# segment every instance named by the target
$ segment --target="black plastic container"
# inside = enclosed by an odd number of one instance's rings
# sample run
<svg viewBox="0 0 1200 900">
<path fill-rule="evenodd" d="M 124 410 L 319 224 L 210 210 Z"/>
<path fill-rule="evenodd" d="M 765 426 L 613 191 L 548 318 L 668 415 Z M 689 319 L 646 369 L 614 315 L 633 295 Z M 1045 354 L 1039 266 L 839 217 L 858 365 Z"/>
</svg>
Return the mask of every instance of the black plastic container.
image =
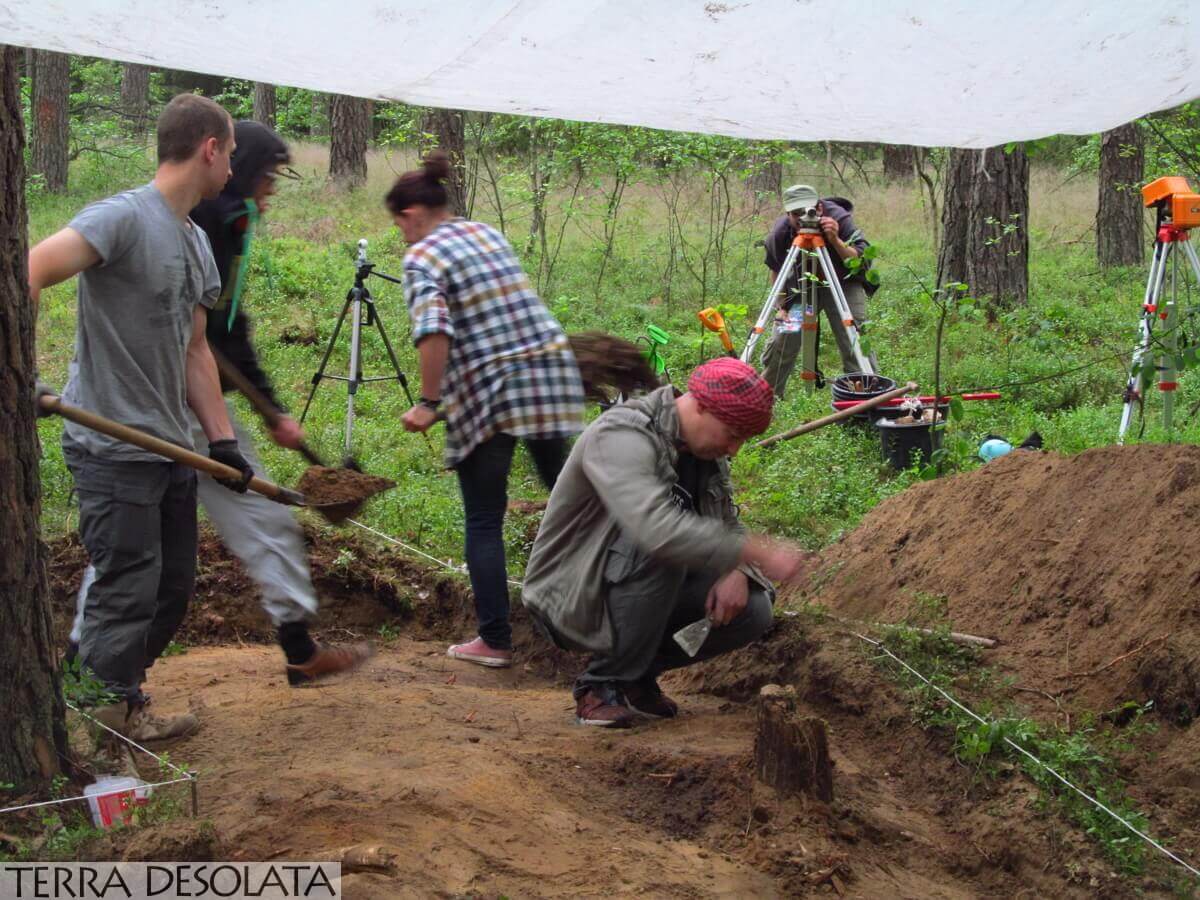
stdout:
<svg viewBox="0 0 1200 900">
<path fill-rule="evenodd" d="M 881 416 L 875 423 L 880 435 L 883 459 L 897 470 L 907 469 L 915 464 L 923 466 L 930 463 L 932 454 L 935 448 L 941 445 L 941 430 L 935 430 L 932 422 L 900 423 Z"/>
<path fill-rule="evenodd" d="M 873 398 L 896 388 L 898 384 L 893 380 L 880 375 L 861 373 L 851 373 L 836 377 L 831 383 L 831 402 L 846 401 L 859 402 Z M 878 414 L 877 409 L 856 413 L 844 421 L 862 424 L 870 424 Z M 854 390 L 854 382 L 859 382 L 860 390 Z"/>
</svg>

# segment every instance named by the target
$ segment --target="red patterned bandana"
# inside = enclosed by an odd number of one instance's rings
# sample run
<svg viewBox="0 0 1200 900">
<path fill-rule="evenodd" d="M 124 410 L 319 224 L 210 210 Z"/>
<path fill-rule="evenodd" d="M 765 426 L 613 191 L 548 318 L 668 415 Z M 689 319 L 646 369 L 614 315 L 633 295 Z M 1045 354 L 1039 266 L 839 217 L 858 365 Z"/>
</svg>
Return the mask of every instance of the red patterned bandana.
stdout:
<svg viewBox="0 0 1200 900">
<path fill-rule="evenodd" d="M 767 383 L 750 365 L 731 357 L 718 357 L 707 362 L 695 369 L 689 378 L 687 388 L 699 401 L 703 407 L 740 436 L 748 437 L 765 432 L 771 420 L 775 395 Z"/>
</svg>

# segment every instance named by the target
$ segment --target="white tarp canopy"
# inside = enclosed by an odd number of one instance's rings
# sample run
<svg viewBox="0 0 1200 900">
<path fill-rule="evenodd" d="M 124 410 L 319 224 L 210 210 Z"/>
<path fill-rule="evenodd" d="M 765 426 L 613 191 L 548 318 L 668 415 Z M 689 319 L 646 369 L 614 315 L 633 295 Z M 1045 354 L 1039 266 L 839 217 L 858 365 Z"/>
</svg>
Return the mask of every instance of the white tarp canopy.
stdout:
<svg viewBox="0 0 1200 900">
<path fill-rule="evenodd" d="M 513 113 L 770 139 L 871 141 L 938 146 L 981 147 L 1053 134 L 1097 132 L 1200 96 L 1200 2 L 1186 0 L 743 0 L 196 0 L 0 0 L 0 42 L 419 105 Z"/>
</svg>

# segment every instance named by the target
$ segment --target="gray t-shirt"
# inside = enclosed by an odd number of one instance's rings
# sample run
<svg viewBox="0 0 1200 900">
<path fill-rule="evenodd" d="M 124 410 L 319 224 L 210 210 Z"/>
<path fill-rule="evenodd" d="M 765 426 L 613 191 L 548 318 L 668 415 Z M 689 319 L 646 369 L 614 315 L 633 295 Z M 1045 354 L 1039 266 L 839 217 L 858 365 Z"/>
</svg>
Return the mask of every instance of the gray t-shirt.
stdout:
<svg viewBox="0 0 1200 900">
<path fill-rule="evenodd" d="M 150 184 L 89 205 L 68 225 L 95 249 L 102 261 L 78 274 L 76 347 L 63 397 L 68 403 L 188 448 L 192 447 L 186 402 L 186 349 L 192 334 L 193 313 L 198 302 L 211 309 L 220 293 L 220 279 L 207 235 L 188 219 L 186 225 L 176 217 L 157 188 Z M 79 445 L 92 454 L 113 461 L 162 461 L 162 457 L 67 421 L 63 443 Z"/>
</svg>

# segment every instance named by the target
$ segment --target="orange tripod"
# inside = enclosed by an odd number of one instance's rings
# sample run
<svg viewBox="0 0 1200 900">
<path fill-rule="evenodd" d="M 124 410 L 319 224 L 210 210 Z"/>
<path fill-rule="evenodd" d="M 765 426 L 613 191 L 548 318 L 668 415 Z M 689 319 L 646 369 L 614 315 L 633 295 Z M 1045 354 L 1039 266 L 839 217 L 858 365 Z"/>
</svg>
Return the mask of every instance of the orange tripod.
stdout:
<svg viewBox="0 0 1200 900">
<path fill-rule="evenodd" d="M 778 322 L 775 327 L 802 333 L 801 358 L 801 376 L 807 390 L 811 392 L 816 386 L 817 370 L 818 290 L 825 285 L 833 297 L 837 313 L 850 338 L 853 356 L 860 372 L 875 375 L 873 365 L 862 349 L 860 335 L 825 242 L 818 228 L 814 225 L 800 228 L 795 237 L 741 355 L 742 361 L 749 362 L 759 339 L 776 311 L 776 301 L 785 288 L 798 264 L 800 271 L 790 317 Z"/>
</svg>

